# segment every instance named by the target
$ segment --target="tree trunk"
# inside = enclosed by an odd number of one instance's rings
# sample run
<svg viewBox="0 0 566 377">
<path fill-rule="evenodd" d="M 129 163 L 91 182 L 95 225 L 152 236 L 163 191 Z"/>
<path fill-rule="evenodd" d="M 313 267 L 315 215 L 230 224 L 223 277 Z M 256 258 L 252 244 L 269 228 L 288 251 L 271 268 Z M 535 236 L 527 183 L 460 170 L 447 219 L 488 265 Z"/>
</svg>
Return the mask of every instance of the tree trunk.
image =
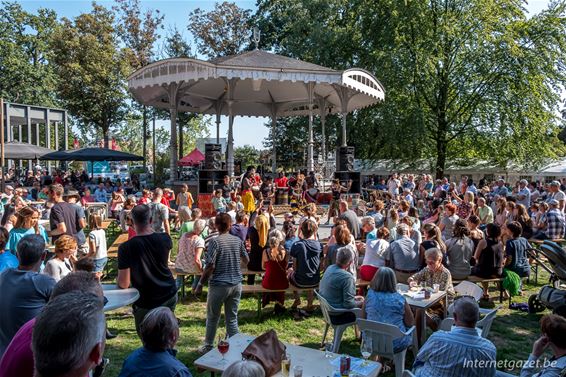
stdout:
<svg viewBox="0 0 566 377">
<path fill-rule="evenodd" d="M 444 114 L 440 114 L 437 119 L 438 125 L 436 138 L 437 156 L 436 160 L 435 173 L 436 179 L 441 179 L 444 177 L 444 173 L 446 161 L 447 149 L 448 143 L 446 139 L 448 126 L 447 122 L 445 118 Z"/>
<path fill-rule="evenodd" d="M 143 126 L 143 137 L 142 135 L 143 141 L 143 147 L 142 151 L 143 159 L 143 163 L 144 173 L 145 171 L 146 166 L 147 162 L 146 160 L 147 152 L 147 107 L 144 105 L 142 109 L 142 114 L 143 120 L 142 118 Z"/>
<path fill-rule="evenodd" d="M 102 129 L 103 133 L 104 148 L 109 148 L 109 127 L 106 127 Z"/>
</svg>

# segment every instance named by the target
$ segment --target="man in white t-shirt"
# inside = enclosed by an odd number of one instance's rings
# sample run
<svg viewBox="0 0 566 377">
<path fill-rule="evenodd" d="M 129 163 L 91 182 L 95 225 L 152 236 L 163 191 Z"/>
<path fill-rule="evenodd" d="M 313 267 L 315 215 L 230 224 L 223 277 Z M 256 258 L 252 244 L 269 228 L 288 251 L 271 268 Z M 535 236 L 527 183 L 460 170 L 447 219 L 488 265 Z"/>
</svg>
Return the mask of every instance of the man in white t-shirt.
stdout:
<svg viewBox="0 0 566 377">
<path fill-rule="evenodd" d="M 517 202 L 517 204 L 521 204 L 525 206 L 527 210 L 530 206 L 531 197 L 531 193 L 528 187 L 527 188 L 528 183 L 526 179 L 521 179 L 519 182 L 519 188 L 516 196 Z"/>
<path fill-rule="evenodd" d="M 560 189 L 560 182 L 556 181 L 552 181 L 549 186 L 549 194 L 547 197 L 546 201 L 548 202 L 553 199 L 557 201 L 558 201 L 559 204 L 557 208 L 562 212 L 564 212 L 565 205 L 566 201 L 566 194 L 562 191 Z"/>
<path fill-rule="evenodd" d="M 398 177 L 396 173 L 391 176 L 391 177 L 388 182 L 388 190 L 391 195 L 395 198 L 399 195 L 399 188 L 401 184 L 400 179 L 399 181 Z"/>
</svg>

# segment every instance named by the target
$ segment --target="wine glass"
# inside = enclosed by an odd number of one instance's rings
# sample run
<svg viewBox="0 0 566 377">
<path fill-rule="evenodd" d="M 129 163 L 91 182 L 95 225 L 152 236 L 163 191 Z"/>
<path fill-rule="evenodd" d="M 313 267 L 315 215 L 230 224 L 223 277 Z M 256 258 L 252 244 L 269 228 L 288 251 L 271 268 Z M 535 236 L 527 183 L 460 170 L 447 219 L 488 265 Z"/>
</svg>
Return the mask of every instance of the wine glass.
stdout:
<svg viewBox="0 0 566 377">
<path fill-rule="evenodd" d="M 225 356 L 229 349 L 229 343 L 226 337 L 224 339 L 220 336 L 219 335 L 217 346 L 219 352 L 221 353 L 222 357 L 221 363 L 226 363 Z"/>
<path fill-rule="evenodd" d="M 364 334 L 362 338 L 362 342 L 360 347 L 362 358 L 363 356 L 364 361 L 362 365 L 366 367 L 369 363 L 368 360 L 371 355 L 373 351 L 372 342 L 372 337 L 368 334 Z"/>
<path fill-rule="evenodd" d="M 332 358 L 333 356 L 332 352 L 333 350 L 333 344 L 331 343 L 324 343 L 323 345 L 325 353 L 325 358 Z"/>
</svg>

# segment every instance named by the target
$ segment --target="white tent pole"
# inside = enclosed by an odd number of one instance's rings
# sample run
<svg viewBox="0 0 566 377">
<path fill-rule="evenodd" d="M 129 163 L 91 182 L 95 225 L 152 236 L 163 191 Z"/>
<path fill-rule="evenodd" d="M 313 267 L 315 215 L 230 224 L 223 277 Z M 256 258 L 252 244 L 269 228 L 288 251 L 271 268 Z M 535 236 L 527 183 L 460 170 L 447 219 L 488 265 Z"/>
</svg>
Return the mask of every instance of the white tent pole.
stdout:
<svg viewBox="0 0 566 377">
<path fill-rule="evenodd" d="M 177 123 L 177 104 L 178 84 L 174 82 L 170 84 L 168 89 L 170 110 L 170 127 L 171 131 L 170 150 L 170 180 L 175 181 L 177 177 L 176 170 L 177 172 Z"/>
<path fill-rule="evenodd" d="M 216 112 L 216 143 L 219 144 L 220 142 L 220 127 L 221 119 L 220 121 L 221 116 L 220 112 Z"/>
</svg>

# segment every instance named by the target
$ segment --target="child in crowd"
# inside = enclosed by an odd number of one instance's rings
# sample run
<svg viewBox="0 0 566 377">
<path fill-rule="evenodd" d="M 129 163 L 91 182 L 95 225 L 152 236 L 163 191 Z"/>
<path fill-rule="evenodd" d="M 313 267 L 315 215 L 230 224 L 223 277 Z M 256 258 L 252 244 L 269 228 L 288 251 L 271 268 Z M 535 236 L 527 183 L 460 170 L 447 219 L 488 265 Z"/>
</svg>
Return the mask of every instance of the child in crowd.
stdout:
<svg viewBox="0 0 566 377">
<path fill-rule="evenodd" d="M 94 271 L 99 279 L 100 279 L 105 266 L 107 262 L 107 250 L 106 235 L 105 231 L 102 227 L 102 219 L 100 215 L 92 214 L 89 218 L 89 228 L 92 230 L 89 234 L 89 252 L 86 257 L 93 257 L 95 266 Z"/>
<path fill-rule="evenodd" d="M 234 198 L 236 199 L 235 201 L 237 206 L 236 211 L 238 212 L 244 209 L 244 206 L 242 202 L 242 197 L 239 195 L 238 195 Z"/>
<path fill-rule="evenodd" d="M 212 203 L 215 210 L 217 214 L 220 213 L 225 213 L 227 204 L 226 200 L 222 195 L 222 191 L 221 189 L 217 189 L 216 191 L 215 189 L 215 195 L 212 200 Z"/>
</svg>

